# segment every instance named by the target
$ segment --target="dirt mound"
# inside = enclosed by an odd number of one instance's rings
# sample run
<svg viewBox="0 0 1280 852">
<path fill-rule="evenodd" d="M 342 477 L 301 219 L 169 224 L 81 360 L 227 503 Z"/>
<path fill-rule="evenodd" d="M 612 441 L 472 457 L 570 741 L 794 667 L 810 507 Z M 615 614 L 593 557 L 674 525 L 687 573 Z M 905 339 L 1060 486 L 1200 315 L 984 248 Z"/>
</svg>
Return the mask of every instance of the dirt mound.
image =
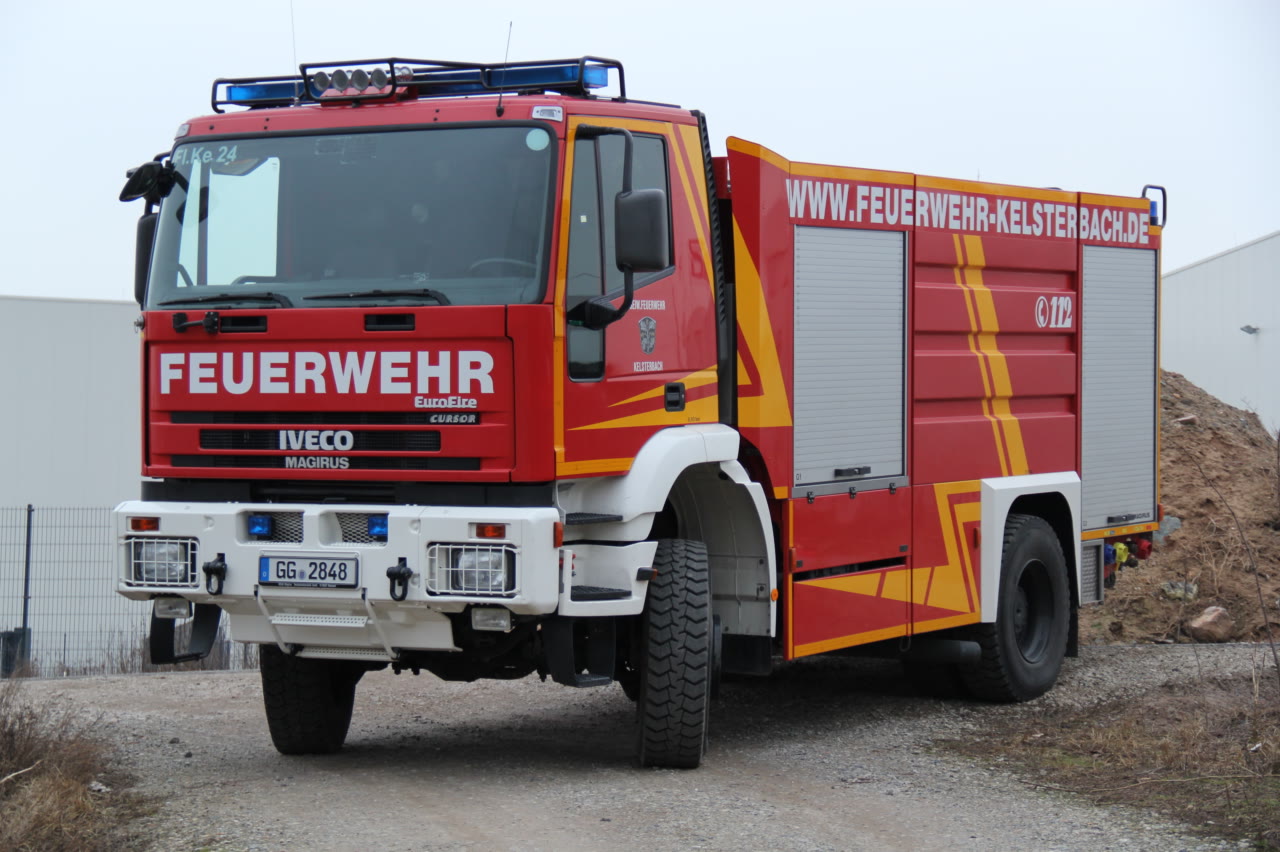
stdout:
<svg viewBox="0 0 1280 852">
<path fill-rule="evenodd" d="M 1192 641 L 1186 625 L 1211 605 L 1226 608 L 1233 626 L 1228 638 L 1246 641 L 1267 639 L 1267 623 L 1280 640 L 1280 475 L 1276 441 L 1254 414 L 1225 404 L 1176 373 L 1163 372 L 1161 382 L 1162 419 L 1161 432 L 1160 496 L 1166 519 L 1179 518 L 1182 526 L 1158 545 L 1151 558 L 1121 572 L 1116 587 L 1107 591 L 1104 605 L 1082 610 L 1081 635 L 1083 642 Z M 1257 572 L 1256 578 L 1236 520 L 1251 545 Z M 1165 584 L 1178 583 L 1194 594 L 1189 601 Z M 1257 581 L 1261 581 L 1263 603 L 1259 602 Z"/>
</svg>

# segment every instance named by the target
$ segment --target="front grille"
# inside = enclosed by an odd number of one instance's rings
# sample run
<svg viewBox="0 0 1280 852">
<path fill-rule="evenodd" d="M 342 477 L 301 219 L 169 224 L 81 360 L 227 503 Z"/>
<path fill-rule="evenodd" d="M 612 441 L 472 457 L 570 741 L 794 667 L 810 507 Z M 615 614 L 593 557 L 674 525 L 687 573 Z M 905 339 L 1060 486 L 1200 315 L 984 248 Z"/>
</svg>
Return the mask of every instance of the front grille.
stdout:
<svg viewBox="0 0 1280 852">
<path fill-rule="evenodd" d="M 217 411 L 174 411 L 169 414 L 173 424 L 203 424 L 214 425 L 231 424 L 266 425 L 428 425 L 431 412 L 427 411 L 397 412 L 281 412 L 243 411 L 239 412 Z"/>
<path fill-rule="evenodd" d="M 368 519 L 371 515 L 367 513 L 341 513 L 336 513 L 341 535 L 341 541 L 348 544 L 378 546 L 386 546 L 385 537 L 373 537 L 368 530 Z"/>
<path fill-rule="evenodd" d="M 327 456 L 212 455 L 173 455 L 171 459 L 171 466 L 181 468 L 236 468 L 336 470 L 422 470 L 445 471 L 475 471 L 481 469 L 480 459 L 473 457 L 449 458 L 432 457 L 362 456 L 342 456 L 348 462 L 344 468 L 336 464 L 339 458 Z M 286 458 L 317 463 L 313 468 L 310 464 L 287 464 Z"/>
<path fill-rule="evenodd" d="M 427 548 L 427 568 L 424 583 L 429 594 L 438 595 L 486 596 L 512 597 L 517 591 L 515 547 L 510 545 L 448 544 L 434 543 Z"/>
<path fill-rule="evenodd" d="M 253 536 L 255 541 L 281 543 L 301 543 L 303 539 L 303 512 L 253 512 L 254 515 L 266 515 L 272 519 L 270 535 L 262 537 Z"/>
<path fill-rule="evenodd" d="M 354 451 L 438 452 L 441 448 L 441 436 L 439 431 L 383 431 L 358 430 L 351 432 Z M 251 430 L 205 429 L 200 431 L 200 448 L 210 450 L 290 450 L 295 448 L 281 446 L 281 430 Z"/>
<path fill-rule="evenodd" d="M 179 588 L 193 588 L 198 585 L 197 565 L 198 561 L 198 540 L 191 538 L 135 537 L 126 538 L 129 554 L 129 569 L 126 584 L 132 586 Z"/>
</svg>

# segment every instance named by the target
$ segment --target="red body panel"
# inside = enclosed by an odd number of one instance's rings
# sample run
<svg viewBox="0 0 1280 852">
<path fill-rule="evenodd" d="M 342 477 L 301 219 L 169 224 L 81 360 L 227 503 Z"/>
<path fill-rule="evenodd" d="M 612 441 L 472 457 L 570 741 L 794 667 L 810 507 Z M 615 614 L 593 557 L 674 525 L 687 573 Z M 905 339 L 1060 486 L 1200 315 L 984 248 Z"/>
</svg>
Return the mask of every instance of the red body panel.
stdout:
<svg viewBox="0 0 1280 852">
<path fill-rule="evenodd" d="M 977 621 L 980 617 L 977 530 L 980 519 L 977 479 L 1080 470 L 1080 281 L 1083 243 L 1158 248 L 1159 230 L 1148 226 L 1145 201 L 955 181 L 906 174 L 794 163 L 751 143 L 730 139 L 727 161 L 735 233 L 739 315 L 741 432 L 760 452 L 775 499 L 788 500 L 793 476 L 793 234 L 796 226 L 900 231 L 906 234 L 906 476 L 911 485 L 883 503 L 885 491 L 790 501 L 782 519 L 783 541 L 795 558 L 788 566 L 788 657 Z M 775 368 L 780 380 L 770 389 L 762 366 Z M 830 576 L 812 572 L 845 565 L 849 572 Z M 882 565 L 888 558 L 901 558 L 900 567 Z M 768 404 L 747 405 L 755 394 Z"/>
<path fill-rule="evenodd" d="M 527 305 L 512 324 L 518 333 L 508 336 L 506 307 L 481 307 L 335 310 L 223 311 L 223 318 L 264 318 L 263 332 L 209 334 L 198 327 L 175 332 L 164 313 L 149 314 L 146 342 L 146 396 L 149 402 L 148 445 L 144 474 L 151 476 L 285 477 L 337 479 L 434 479 L 509 480 L 516 466 L 514 364 L 525 374 L 547 363 L 545 340 L 550 310 Z M 366 314 L 409 314 L 417 320 L 412 331 L 365 331 Z M 521 416 L 535 441 L 540 425 L 545 439 L 550 403 L 527 398 Z M 548 465 L 526 443 L 522 460 L 532 473 L 549 474 Z M 351 446 L 333 445 L 334 432 L 352 432 Z M 282 467 L 301 458 L 318 467 Z M 426 433 L 438 433 L 438 447 L 428 448 Z M 465 468 L 453 462 L 471 460 Z"/>
</svg>

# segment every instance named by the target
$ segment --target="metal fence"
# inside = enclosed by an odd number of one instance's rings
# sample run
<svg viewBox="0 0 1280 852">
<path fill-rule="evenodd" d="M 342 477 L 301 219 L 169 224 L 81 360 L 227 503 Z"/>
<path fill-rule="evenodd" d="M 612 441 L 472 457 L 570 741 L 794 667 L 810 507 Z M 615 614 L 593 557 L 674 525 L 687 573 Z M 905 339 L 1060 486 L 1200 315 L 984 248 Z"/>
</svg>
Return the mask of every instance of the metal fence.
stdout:
<svg viewBox="0 0 1280 852">
<path fill-rule="evenodd" d="M 115 543 L 110 508 L 44 508 L 29 506 L 0 508 L 0 677 L 21 674 L 40 677 L 148 671 L 157 669 L 150 665 L 147 638 L 151 604 L 127 600 L 117 594 L 113 563 Z M 246 646 L 233 645 L 223 626 L 210 658 L 186 667 L 242 669 L 256 667 L 256 653 Z"/>
</svg>

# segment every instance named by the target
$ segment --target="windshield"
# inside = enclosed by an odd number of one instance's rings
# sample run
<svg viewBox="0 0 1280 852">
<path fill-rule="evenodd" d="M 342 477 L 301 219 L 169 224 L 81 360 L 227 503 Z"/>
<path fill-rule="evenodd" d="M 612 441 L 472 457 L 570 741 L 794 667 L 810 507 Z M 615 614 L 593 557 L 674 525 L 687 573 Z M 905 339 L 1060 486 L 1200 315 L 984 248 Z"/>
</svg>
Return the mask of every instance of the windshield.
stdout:
<svg viewBox="0 0 1280 852">
<path fill-rule="evenodd" d="M 330 307 L 355 304 L 503 304 L 537 302 L 543 294 L 549 201 L 554 152 L 552 135 L 542 127 L 510 125 L 189 142 L 174 149 L 177 184 L 162 204 L 147 296 L 149 308 L 175 308 L 203 302 L 260 307 Z"/>
</svg>

